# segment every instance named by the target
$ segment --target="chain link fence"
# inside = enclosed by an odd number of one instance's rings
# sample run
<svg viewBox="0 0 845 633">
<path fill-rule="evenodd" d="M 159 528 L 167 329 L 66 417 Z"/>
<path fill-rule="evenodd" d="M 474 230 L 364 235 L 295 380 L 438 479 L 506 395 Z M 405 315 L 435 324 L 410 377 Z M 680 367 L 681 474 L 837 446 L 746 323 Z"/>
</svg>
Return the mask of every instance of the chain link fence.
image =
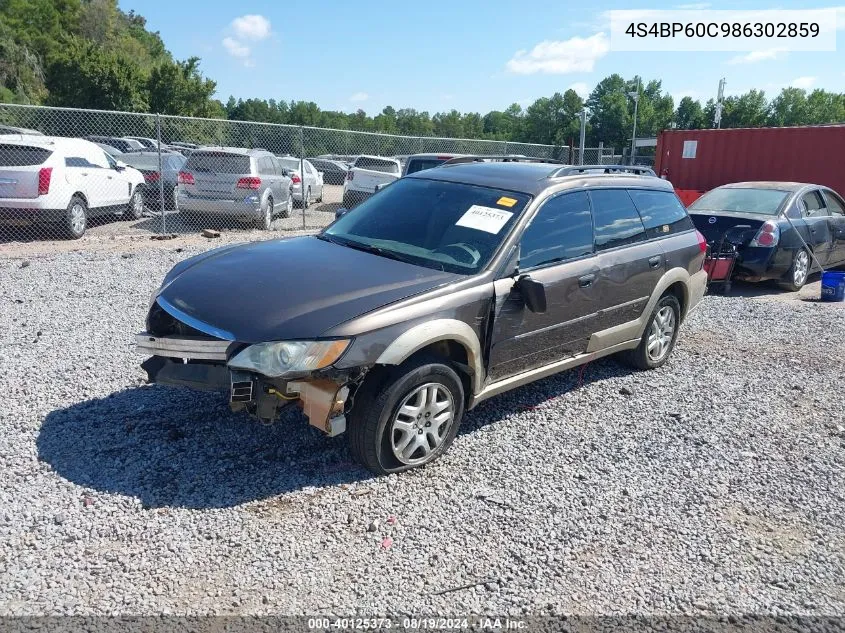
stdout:
<svg viewBox="0 0 845 633">
<path fill-rule="evenodd" d="M 245 240 L 272 236 L 273 231 L 316 230 L 331 223 L 339 206 L 351 206 L 372 193 L 376 185 L 398 179 L 410 156 L 430 153 L 434 162 L 455 154 L 547 158 L 572 163 L 580 162 L 579 148 L 488 140 L 406 136 L 290 125 L 117 112 L 0 104 L 0 242 L 81 238 L 88 231 L 105 235 L 175 235 L 208 231 L 239 231 Z M 611 148 L 584 148 L 584 164 L 610 164 L 615 157 Z"/>
</svg>

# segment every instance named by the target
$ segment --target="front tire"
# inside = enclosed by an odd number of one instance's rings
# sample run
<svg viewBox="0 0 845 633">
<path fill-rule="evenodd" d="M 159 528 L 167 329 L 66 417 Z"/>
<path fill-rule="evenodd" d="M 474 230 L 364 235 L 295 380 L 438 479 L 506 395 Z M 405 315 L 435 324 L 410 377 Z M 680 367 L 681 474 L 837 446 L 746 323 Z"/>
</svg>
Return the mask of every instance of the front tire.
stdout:
<svg viewBox="0 0 845 633">
<path fill-rule="evenodd" d="M 63 230 L 66 236 L 71 239 L 80 239 L 84 234 L 87 227 L 87 218 L 88 210 L 85 202 L 80 196 L 73 196 L 70 201 L 68 206 L 63 224 Z"/>
<path fill-rule="evenodd" d="M 453 368 L 436 358 L 423 357 L 394 368 L 373 371 L 355 397 L 355 403 L 348 416 L 348 434 L 350 451 L 355 459 L 372 472 L 382 475 L 399 472 L 431 463 L 448 450 L 457 432 L 464 410 L 464 389 L 460 378 Z"/>
<path fill-rule="evenodd" d="M 805 285 L 809 276 L 811 267 L 811 259 L 807 250 L 802 248 L 795 252 L 792 265 L 787 273 L 781 281 L 780 286 L 788 291 L 797 292 Z"/>
<path fill-rule="evenodd" d="M 673 349 L 677 339 L 679 330 L 681 309 L 678 299 L 674 295 L 666 294 L 659 300 L 650 317 L 638 347 L 621 356 L 627 363 L 640 370 L 656 369 L 666 363 Z"/>
</svg>

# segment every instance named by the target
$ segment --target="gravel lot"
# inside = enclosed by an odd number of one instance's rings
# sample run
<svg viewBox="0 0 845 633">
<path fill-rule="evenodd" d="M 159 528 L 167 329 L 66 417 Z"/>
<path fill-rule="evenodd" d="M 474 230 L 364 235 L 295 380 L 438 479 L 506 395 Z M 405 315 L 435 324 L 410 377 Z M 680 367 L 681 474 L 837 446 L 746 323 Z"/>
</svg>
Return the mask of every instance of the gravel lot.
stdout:
<svg viewBox="0 0 845 633">
<path fill-rule="evenodd" d="M 9 250 L 0 260 L 0 521 L 0 614 L 314 613 L 680 614 L 796 613 L 845 615 L 845 415 L 843 411 L 845 308 L 782 296 L 708 297 L 688 321 L 671 363 L 652 373 L 633 373 L 610 358 L 488 401 L 470 413 L 448 456 L 425 470 L 378 479 L 352 464 L 343 438 L 325 439 L 294 411 L 270 428 L 229 412 L 222 396 L 144 385 L 131 335 L 141 328 L 149 294 L 171 265 L 208 244 L 144 242 L 122 253 L 90 242 L 79 251 L 40 249 L 37 254 Z"/>
</svg>

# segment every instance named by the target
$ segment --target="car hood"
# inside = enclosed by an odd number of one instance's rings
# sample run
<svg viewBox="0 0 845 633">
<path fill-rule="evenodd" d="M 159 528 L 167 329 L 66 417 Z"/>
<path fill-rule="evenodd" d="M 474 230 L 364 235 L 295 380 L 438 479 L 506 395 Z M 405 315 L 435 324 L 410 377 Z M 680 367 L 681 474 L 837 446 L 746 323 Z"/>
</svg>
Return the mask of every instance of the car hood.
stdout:
<svg viewBox="0 0 845 633">
<path fill-rule="evenodd" d="M 213 250 L 180 263 L 167 276 L 158 296 L 161 307 L 194 328 L 213 335 L 248 343 L 276 340 L 307 339 L 317 337 L 331 328 L 375 309 L 462 278 L 458 275 L 417 266 L 331 243 L 312 237 L 264 241 Z"/>
</svg>

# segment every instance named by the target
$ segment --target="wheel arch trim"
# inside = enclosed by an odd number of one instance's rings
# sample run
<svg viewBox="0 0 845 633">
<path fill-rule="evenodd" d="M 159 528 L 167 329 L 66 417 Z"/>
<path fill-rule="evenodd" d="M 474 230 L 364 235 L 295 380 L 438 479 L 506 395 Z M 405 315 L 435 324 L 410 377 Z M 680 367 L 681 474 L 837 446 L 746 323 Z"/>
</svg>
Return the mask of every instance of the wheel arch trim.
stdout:
<svg viewBox="0 0 845 633">
<path fill-rule="evenodd" d="M 378 357 L 375 364 L 388 365 L 399 365 L 418 351 L 434 343 L 449 340 L 454 341 L 462 346 L 466 352 L 468 365 L 472 373 L 471 379 L 474 393 L 481 393 L 484 374 L 482 350 L 478 337 L 471 327 L 463 321 L 452 319 L 437 319 L 414 326 L 397 337 Z"/>
</svg>

